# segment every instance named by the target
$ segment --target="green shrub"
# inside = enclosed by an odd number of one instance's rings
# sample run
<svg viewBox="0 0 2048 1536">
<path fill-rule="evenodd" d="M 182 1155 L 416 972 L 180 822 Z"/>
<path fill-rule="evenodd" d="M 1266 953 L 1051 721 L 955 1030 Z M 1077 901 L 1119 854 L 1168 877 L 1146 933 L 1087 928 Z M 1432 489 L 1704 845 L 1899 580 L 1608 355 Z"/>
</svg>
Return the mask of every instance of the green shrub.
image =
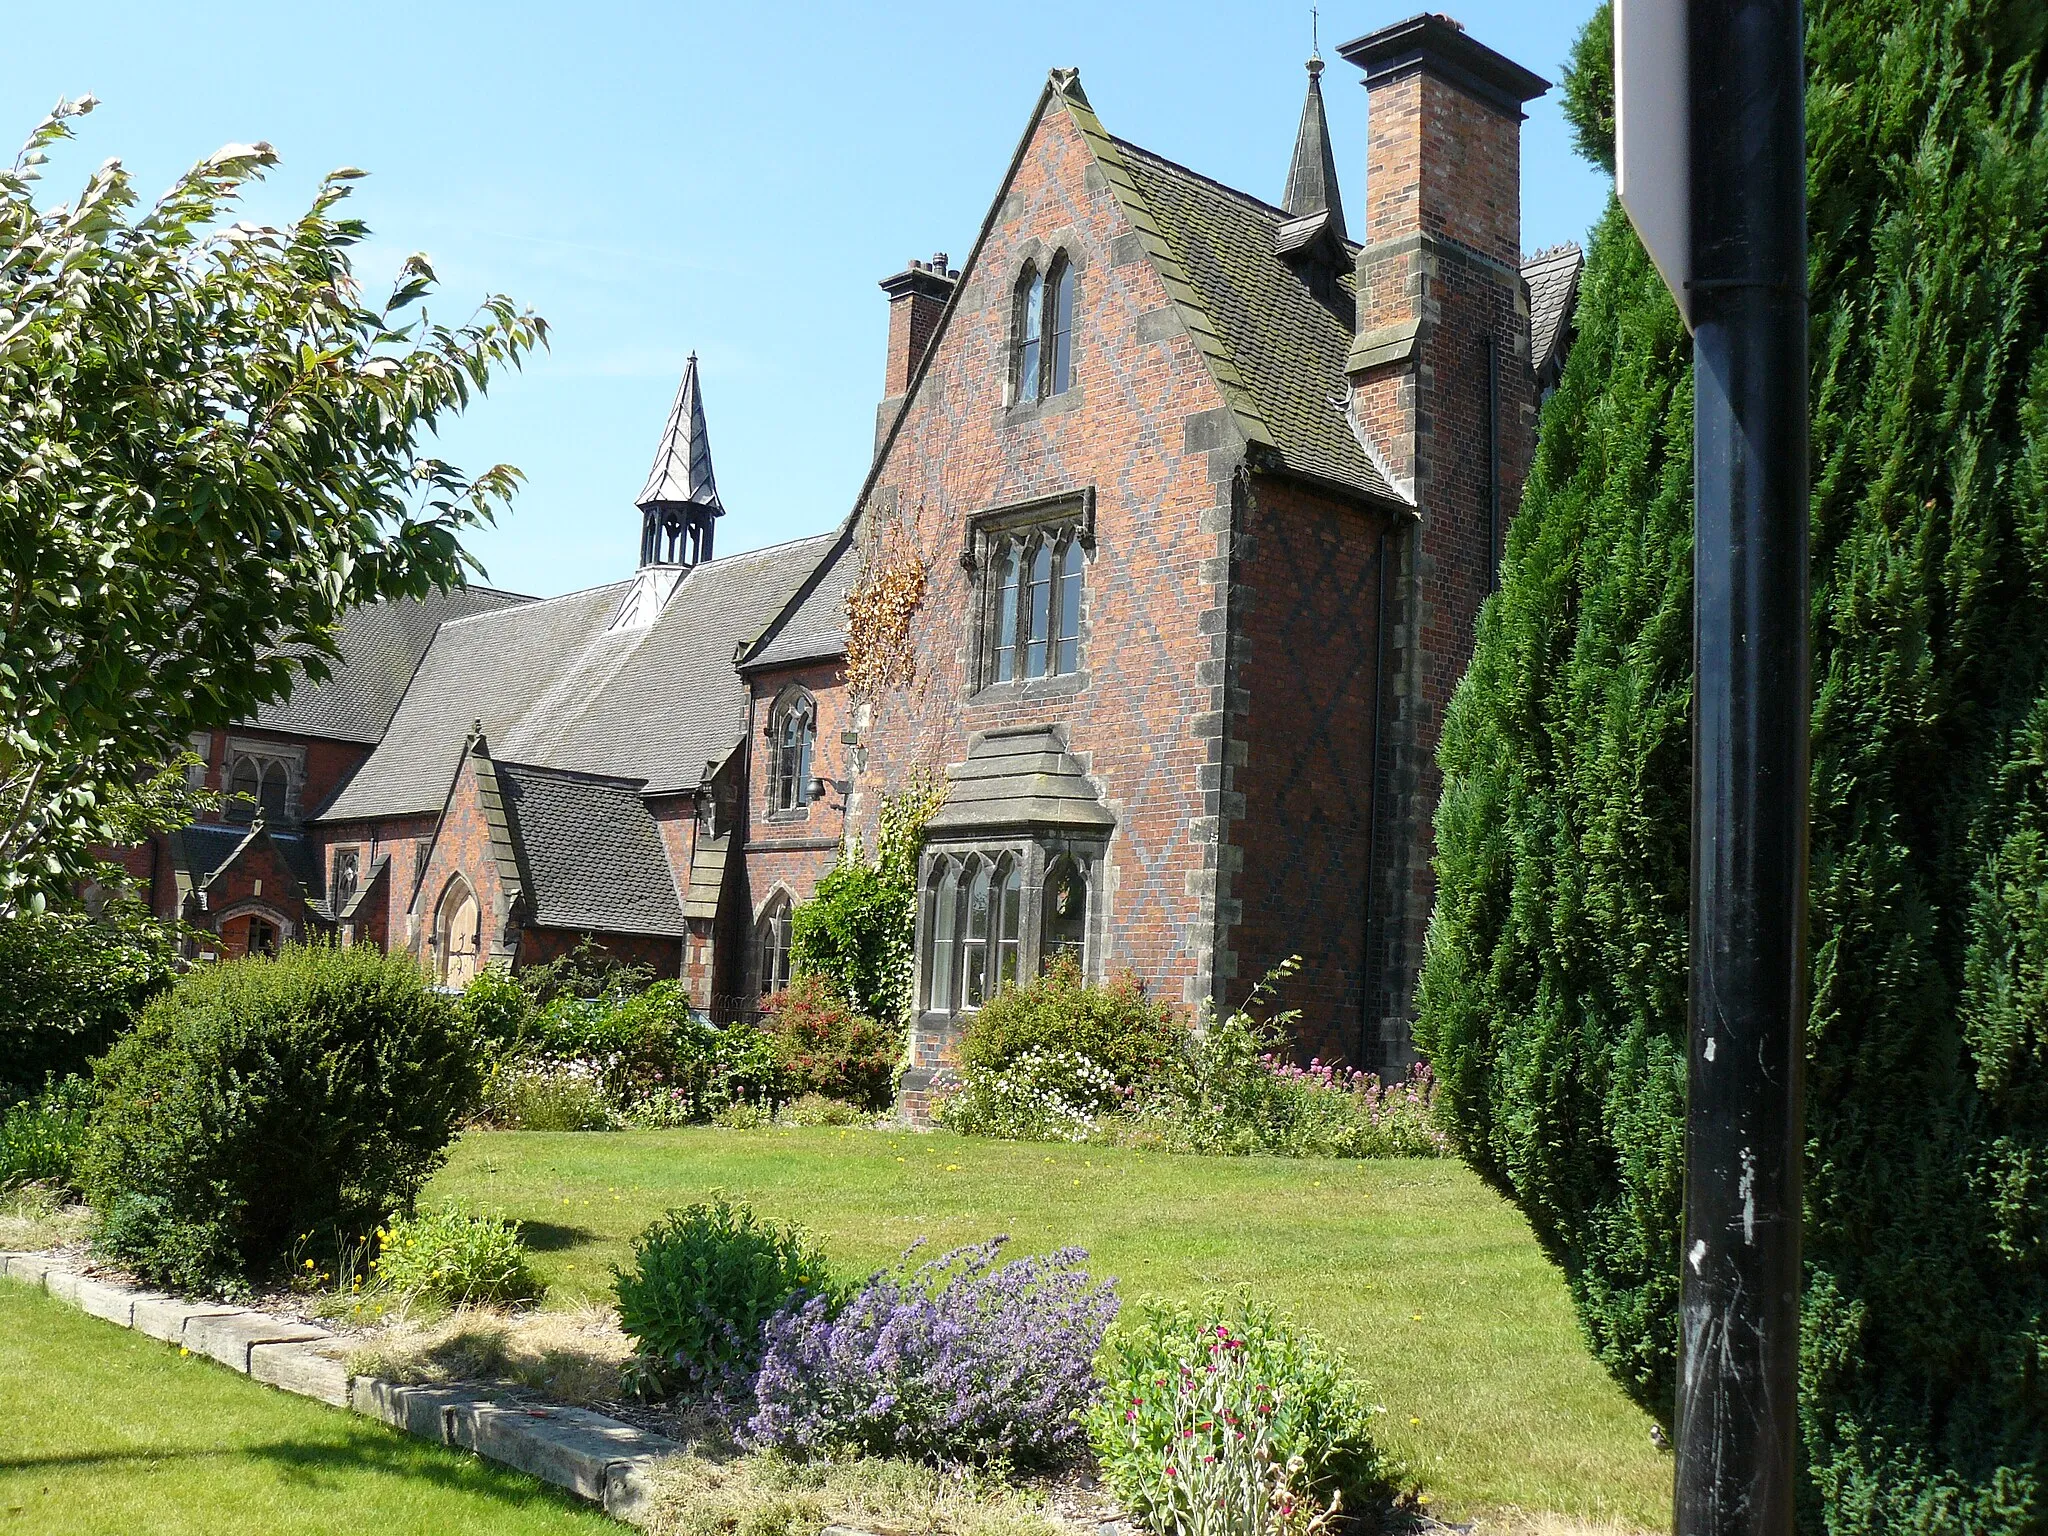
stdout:
<svg viewBox="0 0 2048 1536">
<path fill-rule="evenodd" d="M 904 792 L 884 799 L 879 815 L 875 860 L 867 864 L 856 845 L 818 883 L 811 898 L 792 912 L 790 953 L 793 977 L 818 977 L 857 1014 L 880 1022 L 891 1031 L 908 1018 L 912 995 L 917 866 L 925 825 L 943 800 L 945 784 L 932 774 L 914 774 Z"/>
<path fill-rule="evenodd" d="M 745 1131 L 764 1129 L 774 1125 L 774 1111 L 770 1105 L 756 1101 L 737 1100 L 716 1111 L 710 1120 L 713 1125 L 723 1129 Z"/>
<path fill-rule="evenodd" d="M 77 1188 L 77 1162 L 84 1143 L 92 1104 L 91 1084 L 82 1078 L 70 1077 L 53 1083 L 35 1098 L 16 1104 L 0 1115 L 0 1193 L 34 1182 L 58 1189 Z"/>
<path fill-rule="evenodd" d="M 801 976 L 765 1003 L 763 1028 L 773 1051 L 781 1094 L 800 1096 L 814 1094 L 843 1100 L 877 1111 L 889 1104 L 899 1049 L 897 1038 L 874 1021 L 853 1011 L 817 976 Z"/>
<path fill-rule="evenodd" d="M 1812 309 L 1812 779 L 1801 1367 L 1802 1521 L 1810 1530 L 1984 1533 L 2048 1529 L 2048 1423 L 2040 1348 L 2048 1301 L 2048 899 L 2048 99 L 2048 14 L 2037 0 L 1818 0 L 1806 10 Z M 1618 209 L 1595 230 L 1578 313 L 1579 339 L 1543 417 L 1541 441 L 1472 663 L 1443 728 L 1436 901 L 1417 1024 L 1468 1157 L 1525 1212 L 1563 1271 L 1596 1352 L 1632 1397 L 1668 1422 L 1676 1378 L 1685 1088 L 1692 656 L 1690 347 L 1670 299 Z M 1567 97 L 1594 131 L 1604 113 L 1603 10 L 1585 37 Z"/>
<path fill-rule="evenodd" d="M 495 1129 L 537 1131 L 606 1131 L 619 1129 L 626 1117 L 601 1080 L 579 1063 L 516 1060 L 494 1064 L 483 1079 L 477 1118 Z"/>
<path fill-rule="evenodd" d="M 1002 988 L 973 1015 L 960 1040 L 957 1059 L 963 1072 L 1002 1070 L 1031 1052 L 1043 1058 L 1067 1051 L 1093 1064 L 1121 1092 L 1144 1090 L 1163 1082 L 1183 1050 L 1187 1031 L 1169 1007 L 1148 997 L 1139 981 L 1127 975 L 1100 987 L 1087 984 L 1076 961 L 1063 955 L 1042 975 L 1021 985 Z M 1116 1106 L 1113 1093 L 1098 1106 L 1104 1111 Z"/>
<path fill-rule="evenodd" d="M 497 1060 L 518 1056 L 529 1045 L 540 1009 L 528 989 L 503 966 L 491 965 L 480 968 L 463 990 L 456 1001 L 457 1013 L 486 1057 Z"/>
<path fill-rule="evenodd" d="M 98 920 L 82 912 L 20 912 L 0 919 L 0 1108 L 34 1095 L 51 1079 L 88 1073 L 88 1062 L 132 1026 L 145 1002 L 173 982 L 178 968 L 176 931 L 125 905 L 115 905 Z"/>
<path fill-rule="evenodd" d="M 194 972 L 148 1006 L 140 1023 L 95 1068 L 99 1101 L 80 1166 L 83 1190 L 101 1220 L 103 1245 L 150 1280 L 192 1290 L 238 1284 L 274 1272 L 307 1234 L 337 1254 L 411 1202 L 475 1100 L 479 1079 L 473 1043 L 448 1002 L 429 989 L 415 960 L 359 946 L 343 949 L 289 947 L 276 959 L 237 959 Z"/>
<path fill-rule="evenodd" d="M 544 1288 L 533 1273 L 517 1222 L 497 1214 L 473 1214 L 445 1208 L 392 1219 L 377 1231 L 377 1252 L 370 1267 L 375 1284 L 405 1299 L 428 1298 L 456 1306 L 504 1304 L 536 1299 Z"/>
<path fill-rule="evenodd" d="M 1271 1309 L 1240 1296 L 1229 1302 L 1212 1296 L 1196 1307 L 1145 1300 L 1128 1309 L 1111 1331 L 1096 1362 L 1103 1389 L 1085 1420 L 1104 1485 L 1153 1531 L 1256 1535 L 1296 1530 L 1338 1496 L 1344 1512 L 1356 1518 L 1382 1504 L 1391 1490 L 1392 1469 L 1373 1440 L 1374 1420 L 1381 1412 L 1328 1346 Z M 1226 1502 L 1205 1520 L 1188 1508 L 1190 1477 L 1204 1479 L 1202 1493 Z M 1208 1484 L 1224 1471 L 1243 1479 L 1234 1491 Z"/>
<path fill-rule="evenodd" d="M 804 1229 L 757 1218 L 750 1204 L 715 1198 L 668 1214 L 636 1238 L 632 1270 L 614 1269 L 621 1325 L 637 1346 L 636 1375 L 650 1391 L 718 1388 L 759 1362 L 762 1324 L 793 1296 L 803 1293 L 825 1294 L 830 1285 L 825 1257 Z"/>
<path fill-rule="evenodd" d="M 862 1124 L 872 1116 L 855 1105 L 817 1093 L 806 1093 L 783 1108 L 778 1117 L 783 1123 L 798 1127 L 850 1127 Z"/>
</svg>

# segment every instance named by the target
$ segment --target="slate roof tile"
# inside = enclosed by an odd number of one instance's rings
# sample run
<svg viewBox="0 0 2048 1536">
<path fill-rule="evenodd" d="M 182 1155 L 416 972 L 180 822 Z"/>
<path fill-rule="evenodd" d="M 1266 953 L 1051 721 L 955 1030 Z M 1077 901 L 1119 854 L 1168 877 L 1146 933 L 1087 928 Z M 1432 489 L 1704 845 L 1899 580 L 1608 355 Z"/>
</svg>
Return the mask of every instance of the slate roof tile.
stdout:
<svg viewBox="0 0 2048 1536">
<path fill-rule="evenodd" d="M 1301 274 L 1275 253 L 1279 230 L 1291 217 L 1285 210 L 1221 184 L 1126 140 L 1112 140 L 1225 346 L 1287 465 L 1377 497 L 1399 499 L 1359 442 L 1345 411 L 1350 389 L 1343 369 L 1355 326 L 1352 273 L 1340 274 L 1329 300 L 1319 298 Z"/>
<path fill-rule="evenodd" d="M 447 623 L 436 636 L 380 745 L 317 821 L 329 823 L 439 812 L 473 722 L 481 722 L 496 755 L 514 763 L 642 780 L 649 795 L 688 790 L 700 782 L 706 761 L 722 759 L 743 732 L 747 689 L 732 665 L 737 645 L 757 635 L 829 550 L 834 534 L 708 561 L 690 570 L 658 619 L 647 627 L 610 634 L 610 624 L 633 583 L 626 581 Z"/>
<path fill-rule="evenodd" d="M 498 760 L 494 767 L 513 832 L 533 924 L 541 927 L 598 933 L 679 936 L 686 931 L 675 883 L 661 836 L 635 781 L 562 773 Z"/>
<path fill-rule="evenodd" d="M 373 744 L 383 736 L 416 669 L 442 622 L 533 601 L 528 597 L 482 586 L 473 586 L 416 600 L 382 601 L 355 607 L 344 619 L 339 640 L 340 656 L 329 679 L 317 684 L 301 682 L 284 701 L 261 707 L 252 723 L 261 728 L 335 740 Z"/>
</svg>

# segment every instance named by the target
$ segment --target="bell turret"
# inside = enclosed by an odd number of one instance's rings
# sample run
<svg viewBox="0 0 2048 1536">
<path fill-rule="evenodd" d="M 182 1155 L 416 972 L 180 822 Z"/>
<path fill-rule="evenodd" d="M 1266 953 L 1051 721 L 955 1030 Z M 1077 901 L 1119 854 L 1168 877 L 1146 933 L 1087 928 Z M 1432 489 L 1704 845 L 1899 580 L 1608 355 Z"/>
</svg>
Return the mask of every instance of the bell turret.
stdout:
<svg viewBox="0 0 2048 1536">
<path fill-rule="evenodd" d="M 693 565 L 712 559 L 714 520 L 725 513 L 715 485 L 696 357 L 692 352 L 647 481 L 636 501 L 644 517 L 640 565 Z"/>
</svg>

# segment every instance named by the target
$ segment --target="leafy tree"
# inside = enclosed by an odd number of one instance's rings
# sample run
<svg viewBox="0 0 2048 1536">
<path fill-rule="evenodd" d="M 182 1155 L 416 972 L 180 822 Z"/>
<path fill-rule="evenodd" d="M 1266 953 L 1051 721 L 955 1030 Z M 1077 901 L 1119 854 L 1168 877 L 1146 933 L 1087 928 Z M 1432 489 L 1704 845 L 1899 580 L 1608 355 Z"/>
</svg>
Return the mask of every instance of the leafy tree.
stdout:
<svg viewBox="0 0 2048 1536">
<path fill-rule="evenodd" d="M 2048 15 L 2035 0 L 1815 0 L 1808 12 L 1813 394 L 1813 845 L 1802 1406 L 1809 1529 L 2011 1531 L 2048 1524 L 2048 605 Z M 1565 1273 L 1598 1354 L 1639 1402 L 1668 1420 L 1673 1399 L 1682 1143 L 1690 758 L 1690 355 L 1677 315 L 1624 219 L 1611 210 L 1592 238 L 1577 348 L 1545 413 L 1538 456 L 1472 666 L 1446 723 L 1436 908 L 1417 1023 L 1468 1157 L 1526 1211 Z M 1612 111 L 1603 8 L 1574 55 L 1569 115 L 1597 159 Z"/>
<path fill-rule="evenodd" d="M 366 306 L 349 256 L 368 229 L 338 212 L 357 170 L 328 175 L 303 218 L 283 229 L 223 223 L 245 185 L 277 161 L 269 145 L 231 146 L 202 161 L 145 210 L 117 160 L 100 167 L 73 203 L 40 208 L 33 197 L 45 156 L 93 101 L 61 102 L 0 179 L 0 910 L 37 902 L 92 872 L 91 845 L 133 833 L 132 787 L 179 753 L 190 731 L 242 718 L 284 696 L 299 676 L 325 677 L 342 615 L 355 604 L 448 588 L 474 567 L 457 538 L 505 502 L 520 477 L 504 465 L 470 479 L 420 446 L 500 370 L 546 340 L 544 322 L 495 296 L 458 327 L 432 322 L 422 304 L 436 280 L 424 257 L 408 257 L 387 300 Z"/>
</svg>

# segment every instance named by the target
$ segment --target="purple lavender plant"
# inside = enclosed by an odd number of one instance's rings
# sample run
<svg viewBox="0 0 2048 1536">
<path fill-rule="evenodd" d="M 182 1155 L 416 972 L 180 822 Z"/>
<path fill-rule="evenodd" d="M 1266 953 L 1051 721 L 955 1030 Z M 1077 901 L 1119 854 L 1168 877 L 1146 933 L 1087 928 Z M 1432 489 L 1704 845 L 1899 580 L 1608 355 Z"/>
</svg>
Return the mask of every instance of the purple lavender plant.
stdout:
<svg viewBox="0 0 2048 1536">
<path fill-rule="evenodd" d="M 824 1298 L 795 1301 L 764 1325 L 764 1358 L 755 1382 L 756 1410 L 741 1431 L 746 1443 L 804 1455 L 851 1451 L 924 1459 L 945 1464 L 1004 1462 L 1019 1468 L 1056 1467 L 1077 1458 L 1088 1444 L 1080 1417 L 1098 1393 L 1092 1362 L 1119 1307 L 1112 1280 L 1094 1286 L 1082 1267 L 1086 1251 L 1072 1247 L 995 1266 L 1006 1237 L 961 1248 L 911 1270 L 914 1245 L 893 1270 L 879 1273 L 836 1314 Z"/>
</svg>

